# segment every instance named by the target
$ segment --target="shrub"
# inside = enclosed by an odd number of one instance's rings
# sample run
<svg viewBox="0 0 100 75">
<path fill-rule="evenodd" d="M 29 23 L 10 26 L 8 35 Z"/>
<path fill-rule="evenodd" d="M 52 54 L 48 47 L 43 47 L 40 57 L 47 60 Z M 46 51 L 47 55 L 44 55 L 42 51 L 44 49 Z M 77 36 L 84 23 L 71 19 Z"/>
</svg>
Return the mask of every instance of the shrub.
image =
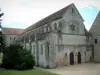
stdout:
<svg viewBox="0 0 100 75">
<path fill-rule="evenodd" d="M 5 48 L 4 53 L 3 62 L 4 68 L 11 69 L 15 69 L 20 70 L 29 69 L 33 68 L 33 67 L 35 64 L 34 58 L 31 53 L 32 52 L 28 51 L 25 49 L 20 45 L 10 45 L 9 47 Z"/>
</svg>

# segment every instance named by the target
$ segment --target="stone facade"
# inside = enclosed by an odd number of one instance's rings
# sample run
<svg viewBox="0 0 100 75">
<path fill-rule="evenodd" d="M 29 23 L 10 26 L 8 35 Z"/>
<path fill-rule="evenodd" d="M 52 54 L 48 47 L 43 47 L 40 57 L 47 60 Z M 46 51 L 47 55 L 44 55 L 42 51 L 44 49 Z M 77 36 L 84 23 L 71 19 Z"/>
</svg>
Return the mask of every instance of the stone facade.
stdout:
<svg viewBox="0 0 100 75">
<path fill-rule="evenodd" d="M 82 18 L 74 4 L 72 4 L 68 6 L 49 16 L 45 18 L 31 26 L 25 29 L 20 35 L 16 36 L 18 41 L 21 41 L 18 43 L 22 44 L 26 49 L 31 51 L 35 58 L 36 64 L 36 66 L 38 66 L 46 68 L 55 68 L 60 66 L 64 66 L 76 64 L 81 63 L 89 62 L 91 57 L 92 57 L 92 48 L 91 37 L 90 35 L 86 35 L 87 33 L 85 27 L 83 23 L 84 22 L 83 18 Z M 9 41 L 8 43 L 10 43 Z"/>
<path fill-rule="evenodd" d="M 99 55 L 100 51 L 100 10 L 95 20 L 92 25 L 92 27 L 91 27 L 89 32 L 90 32 L 92 36 L 91 37 L 91 41 L 93 45 L 93 57 L 95 62 L 100 62 L 100 53 Z"/>
</svg>

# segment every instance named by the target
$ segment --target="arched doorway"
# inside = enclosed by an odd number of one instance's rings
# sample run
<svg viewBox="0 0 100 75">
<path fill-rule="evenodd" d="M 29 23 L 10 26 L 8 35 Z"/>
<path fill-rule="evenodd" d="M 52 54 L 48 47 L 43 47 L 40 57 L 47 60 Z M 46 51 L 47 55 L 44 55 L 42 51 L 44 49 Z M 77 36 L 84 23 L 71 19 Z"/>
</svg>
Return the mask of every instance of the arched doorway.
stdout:
<svg viewBox="0 0 100 75">
<path fill-rule="evenodd" d="M 78 52 L 78 63 L 81 63 L 81 54 L 82 53 Z"/>
<path fill-rule="evenodd" d="M 74 63 L 74 55 L 72 51 L 70 54 L 70 65 L 73 65 Z"/>
</svg>

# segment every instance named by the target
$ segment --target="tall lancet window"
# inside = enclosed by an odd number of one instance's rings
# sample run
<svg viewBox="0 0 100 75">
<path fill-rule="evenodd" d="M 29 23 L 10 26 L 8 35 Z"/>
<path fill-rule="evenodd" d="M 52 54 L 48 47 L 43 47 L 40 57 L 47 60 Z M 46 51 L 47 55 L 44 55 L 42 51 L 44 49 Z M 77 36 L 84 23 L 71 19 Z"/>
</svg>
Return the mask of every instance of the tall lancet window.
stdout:
<svg viewBox="0 0 100 75">
<path fill-rule="evenodd" d="M 54 29 L 57 29 L 57 23 L 54 23 Z"/>
<path fill-rule="evenodd" d="M 74 8 L 72 8 L 72 14 L 74 12 Z"/>
<path fill-rule="evenodd" d="M 99 43 L 98 42 L 97 38 L 96 40 L 95 38 L 95 44 Z"/>
</svg>

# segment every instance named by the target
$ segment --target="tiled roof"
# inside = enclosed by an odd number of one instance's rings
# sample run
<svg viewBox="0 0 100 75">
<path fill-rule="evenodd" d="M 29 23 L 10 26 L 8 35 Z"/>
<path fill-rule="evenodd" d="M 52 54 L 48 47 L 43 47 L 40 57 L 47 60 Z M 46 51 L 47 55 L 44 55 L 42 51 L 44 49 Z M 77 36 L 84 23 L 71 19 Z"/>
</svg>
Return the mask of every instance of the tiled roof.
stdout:
<svg viewBox="0 0 100 75">
<path fill-rule="evenodd" d="M 66 7 L 54 13 L 43 19 L 32 25 L 25 29 L 23 32 L 24 33 L 31 30 L 43 25 L 48 23 L 54 20 L 61 18 L 68 8 L 72 5 L 74 4 L 71 4 Z"/>
<path fill-rule="evenodd" d="M 2 30 L 3 34 L 14 35 L 18 35 L 22 33 L 24 29 L 11 28 L 2 28 Z"/>
</svg>

